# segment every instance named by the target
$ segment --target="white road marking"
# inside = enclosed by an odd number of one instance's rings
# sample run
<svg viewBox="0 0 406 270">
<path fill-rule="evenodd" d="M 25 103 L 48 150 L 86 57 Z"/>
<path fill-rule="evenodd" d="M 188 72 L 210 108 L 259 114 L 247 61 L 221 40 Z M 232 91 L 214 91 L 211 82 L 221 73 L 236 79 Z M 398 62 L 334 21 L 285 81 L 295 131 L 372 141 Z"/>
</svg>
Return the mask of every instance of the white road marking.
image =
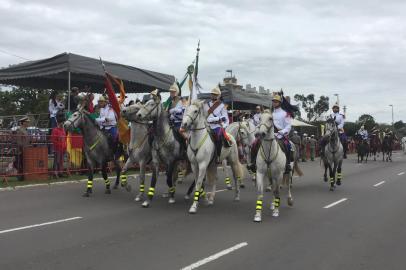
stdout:
<svg viewBox="0 0 406 270">
<path fill-rule="evenodd" d="M 330 204 L 326 206 L 323 207 L 326 209 L 330 208 L 338 204 L 347 200 L 347 198 L 344 198 L 340 200 Z"/>
<path fill-rule="evenodd" d="M 398 176 L 400 176 L 406 173 L 404 172 L 400 172 L 402 173 L 398 173 Z"/>
<path fill-rule="evenodd" d="M 377 187 L 385 183 L 385 181 L 382 181 L 378 183 L 372 186 Z"/>
<path fill-rule="evenodd" d="M 243 242 L 234 246 L 219 252 L 206 258 L 199 261 L 183 268 L 180 270 L 190 270 L 195 269 L 201 266 L 219 258 L 232 252 L 243 247 L 247 246 L 248 244 L 247 242 Z"/>
<path fill-rule="evenodd" d="M 216 190 L 216 193 L 220 192 L 227 191 L 227 189 L 224 189 L 220 190 Z"/>
<path fill-rule="evenodd" d="M 43 223 L 37 224 L 21 227 L 14 228 L 0 231 L 0 234 L 16 231 L 28 229 L 42 226 L 51 225 L 53 224 L 65 222 L 80 219 L 82 219 L 82 217 L 74 217 L 70 218 L 59 220 Z"/>
</svg>

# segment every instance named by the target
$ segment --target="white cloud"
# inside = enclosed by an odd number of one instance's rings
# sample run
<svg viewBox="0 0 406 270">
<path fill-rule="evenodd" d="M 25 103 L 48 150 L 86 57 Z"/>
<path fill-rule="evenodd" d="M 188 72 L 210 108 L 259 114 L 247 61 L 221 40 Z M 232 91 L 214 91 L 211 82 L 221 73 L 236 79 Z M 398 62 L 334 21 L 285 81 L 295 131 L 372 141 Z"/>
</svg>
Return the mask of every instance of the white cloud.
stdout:
<svg viewBox="0 0 406 270">
<path fill-rule="evenodd" d="M 370 113 L 379 121 L 391 122 L 390 103 L 395 105 L 395 120 L 405 120 L 406 110 L 402 107 L 406 100 L 403 88 L 406 83 L 406 77 L 403 73 L 406 68 L 406 17 L 406 2 L 401 0 L 381 1 L 377 0 L 361 1 L 282 0 L 268 1 L 229 0 L 225 1 L 203 0 L 195 1 L 177 0 L 140 0 L 134 1 L 126 0 L 110 1 L 0 0 L 0 32 L 1 38 L 0 49 L 31 59 L 39 59 L 67 51 L 94 57 L 102 56 L 104 59 L 167 73 L 181 77 L 194 57 L 197 41 L 201 38 L 201 57 L 200 68 L 202 85 L 209 89 L 221 80 L 225 70 L 232 68 L 242 84 L 249 83 L 273 89 L 284 88 L 291 95 L 298 93 L 314 93 L 318 95 L 328 95 L 334 100 L 333 93 L 339 93 L 341 104 L 347 105 L 349 119 L 353 120 L 362 113 Z M 18 63 L 20 59 L 0 53 L 0 66 Z"/>
</svg>

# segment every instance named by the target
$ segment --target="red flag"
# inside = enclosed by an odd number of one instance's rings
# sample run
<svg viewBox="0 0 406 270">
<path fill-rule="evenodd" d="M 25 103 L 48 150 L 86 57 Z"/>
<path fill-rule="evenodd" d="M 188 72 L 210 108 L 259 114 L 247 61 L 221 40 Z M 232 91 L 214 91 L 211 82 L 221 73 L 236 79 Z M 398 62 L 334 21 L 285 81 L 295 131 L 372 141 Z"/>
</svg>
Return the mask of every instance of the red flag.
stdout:
<svg viewBox="0 0 406 270">
<path fill-rule="evenodd" d="M 115 93 L 114 89 L 110 80 L 111 75 L 106 72 L 106 76 L 105 85 L 108 97 L 111 105 L 113 109 L 116 113 L 118 118 L 120 118 L 120 106 L 116 96 Z"/>
</svg>

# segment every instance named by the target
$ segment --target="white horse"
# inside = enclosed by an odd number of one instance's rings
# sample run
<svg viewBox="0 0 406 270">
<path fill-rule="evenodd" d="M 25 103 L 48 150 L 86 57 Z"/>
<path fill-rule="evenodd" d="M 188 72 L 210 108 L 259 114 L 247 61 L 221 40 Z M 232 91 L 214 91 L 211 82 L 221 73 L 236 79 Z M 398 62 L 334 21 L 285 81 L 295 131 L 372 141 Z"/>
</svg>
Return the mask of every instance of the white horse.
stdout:
<svg viewBox="0 0 406 270">
<path fill-rule="evenodd" d="M 181 129 L 190 131 L 190 136 L 188 140 L 187 156 L 188 156 L 196 181 L 194 197 L 194 201 L 188 212 L 192 214 L 197 212 L 200 197 L 202 190 L 203 179 L 206 177 L 208 183 L 207 188 L 207 196 L 209 205 L 214 204 L 214 200 L 216 187 L 217 172 L 216 155 L 216 150 L 215 145 L 211 138 L 209 129 L 206 121 L 208 116 L 204 106 L 204 101 L 196 100 L 186 109 L 183 119 Z M 240 191 L 237 179 L 243 177 L 242 167 L 239 161 L 237 145 L 235 139 L 230 135 L 232 143 L 231 147 L 223 147 L 221 153 L 220 160 L 228 159 L 227 160 L 232 169 L 235 186 L 235 194 L 234 201 L 240 201 Z"/>
<path fill-rule="evenodd" d="M 287 202 L 289 206 L 293 206 L 293 198 L 291 192 L 291 182 L 293 171 L 287 174 L 285 174 L 286 157 L 274 134 L 274 126 L 272 113 L 268 110 L 265 110 L 261 117 L 261 122 L 257 133 L 261 138 L 261 143 L 257 157 L 256 163 L 257 165 L 257 170 L 256 179 L 257 191 L 256 212 L 254 218 L 255 222 L 262 222 L 263 195 L 264 183 L 265 178 L 269 178 L 272 183 L 273 199 L 271 206 L 274 218 L 279 216 L 280 196 L 280 187 L 285 179 L 286 187 L 287 185 L 288 198 Z M 296 161 L 291 166 L 299 175 L 303 175 Z"/>
<path fill-rule="evenodd" d="M 145 185 L 145 175 L 146 165 L 150 162 L 152 158 L 151 151 L 151 147 L 148 141 L 148 132 L 150 125 L 148 121 L 140 121 L 136 119 L 136 114 L 143 105 L 139 103 L 135 104 L 121 109 L 121 115 L 131 123 L 131 136 L 130 143 L 128 149 L 129 158 L 128 159 L 122 170 L 121 178 L 127 178 L 126 173 L 129 167 L 136 163 L 138 163 L 140 170 L 139 178 L 140 180 L 139 192 L 134 201 L 140 201 L 144 199 Z"/>
<path fill-rule="evenodd" d="M 244 120 L 246 121 L 236 122 L 231 124 L 226 128 L 226 132 L 233 136 L 240 145 L 241 145 L 243 153 L 247 160 L 247 163 L 250 164 L 251 162 L 251 146 L 255 139 L 254 133 L 255 131 L 255 127 L 252 122 Z M 225 158 L 222 163 L 223 171 L 225 174 L 225 182 L 228 190 L 232 190 L 231 179 L 229 175 L 229 171 L 227 168 L 227 161 Z M 239 181 L 240 188 L 244 188 L 245 186 L 241 178 Z"/>
</svg>

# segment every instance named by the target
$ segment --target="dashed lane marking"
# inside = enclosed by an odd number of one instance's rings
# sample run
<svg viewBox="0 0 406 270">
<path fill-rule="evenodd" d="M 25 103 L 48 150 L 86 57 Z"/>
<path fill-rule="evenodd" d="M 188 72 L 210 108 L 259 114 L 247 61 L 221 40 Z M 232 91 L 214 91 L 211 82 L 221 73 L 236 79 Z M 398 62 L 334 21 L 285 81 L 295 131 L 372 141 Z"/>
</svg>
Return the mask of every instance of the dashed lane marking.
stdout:
<svg viewBox="0 0 406 270">
<path fill-rule="evenodd" d="M 217 259 L 221 257 L 239 249 L 248 245 L 248 243 L 247 242 L 243 242 L 234 246 L 219 252 L 201 260 L 197 262 L 183 268 L 180 270 L 190 270 L 195 269 L 201 266 Z"/>
<path fill-rule="evenodd" d="M 349 200 L 346 198 L 342 198 L 344 199 L 341 199 L 338 201 L 332 203 L 328 205 L 323 207 L 323 208 L 327 209 L 332 207 L 343 202 Z"/>
<path fill-rule="evenodd" d="M 402 172 L 398 173 L 398 176 L 404 175 L 405 173 L 406 172 Z"/>
<path fill-rule="evenodd" d="M 0 234 L 2 234 L 17 231 L 34 228 L 37 227 L 45 226 L 59 223 L 71 221 L 79 219 L 82 219 L 82 217 L 74 217 L 70 218 L 53 221 L 37 224 L 20 227 L 4 230 L 0 231 Z"/>
<path fill-rule="evenodd" d="M 385 183 L 385 181 L 382 181 L 378 183 L 372 186 L 377 187 Z"/>
</svg>

